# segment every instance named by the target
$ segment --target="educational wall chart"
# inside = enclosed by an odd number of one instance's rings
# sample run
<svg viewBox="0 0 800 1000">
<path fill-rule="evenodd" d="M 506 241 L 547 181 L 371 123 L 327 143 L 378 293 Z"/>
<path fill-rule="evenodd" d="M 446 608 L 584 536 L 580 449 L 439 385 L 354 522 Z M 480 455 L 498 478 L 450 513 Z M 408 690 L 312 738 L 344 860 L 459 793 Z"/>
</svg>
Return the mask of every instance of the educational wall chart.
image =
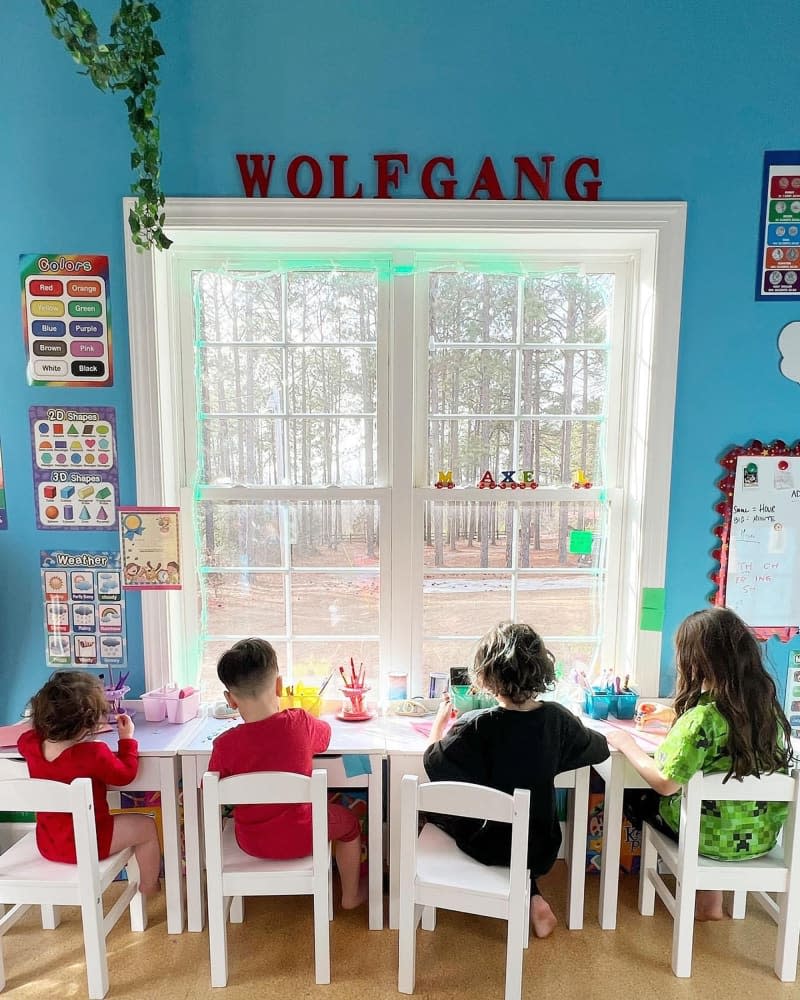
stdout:
<svg viewBox="0 0 800 1000">
<path fill-rule="evenodd" d="M 46 635 L 46 653 L 48 665 L 55 667 L 119 666 L 125 663 L 126 654 L 124 598 L 122 584 L 119 552 L 41 551 L 40 559 L 44 604 L 44 623 Z"/>
<path fill-rule="evenodd" d="M 69 386 L 76 387 L 109 386 L 114 383 L 111 344 L 111 321 L 109 307 L 109 262 L 107 256 L 90 254 L 20 254 L 23 329 L 26 348 L 28 382 L 35 386 Z"/>
<path fill-rule="evenodd" d="M 179 507 L 121 507 L 120 512 L 120 545 L 124 575 L 123 586 L 127 589 L 181 589 L 179 534 Z"/>
<path fill-rule="evenodd" d="M 795 650 L 790 653 L 790 665 L 787 673 L 787 677 L 784 710 L 792 728 L 793 738 L 800 739 L 800 650 Z"/>
<path fill-rule="evenodd" d="M 800 151 L 765 152 L 764 165 L 756 290 L 756 299 L 794 300 L 800 297 Z"/>
<path fill-rule="evenodd" d="M 32 442 L 36 520 L 38 528 L 63 530 L 78 529 L 117 530 L 117 509 L 119 505 L 119 478 L 116 443 L 116 415 L 113 407 L 61 408 L 36 406 L 29 409 Z"/>
<path fill-rule="evenodd" d="M 5 487 L 2 457 L 2 450 L 0 447 L 0 530 L 6 530 L 8 526 L 6 506 L 5 495 Z"/>
<path fill-rule="evenodd" d="M 752 627 L 797 627 L 800 623 L 800 458 L 795 455 L 744 454 L 736 458 L 727 559 L 727 575 L 724 596 L 725 605 L 735 611 Z"/>
</svg>

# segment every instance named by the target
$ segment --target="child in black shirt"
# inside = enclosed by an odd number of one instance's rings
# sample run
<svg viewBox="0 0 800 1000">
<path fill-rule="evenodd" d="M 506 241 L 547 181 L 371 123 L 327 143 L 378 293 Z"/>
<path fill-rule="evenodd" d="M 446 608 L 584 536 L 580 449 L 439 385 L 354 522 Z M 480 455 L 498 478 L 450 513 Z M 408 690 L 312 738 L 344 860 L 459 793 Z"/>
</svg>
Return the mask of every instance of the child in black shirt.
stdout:
<svg viewBox="0 0 800 1000">
<path fill-rule="evenodd" d="M 554 656 L 547 650 L 538 634 L 528 625 L 505 622 L 492 629 L 480 642 L 469 674 L 474 686 L 496 697 L 499 707 L 463 715 L 446 735 L 442 736 L 451 713 L 450 697 L 446 694 L 432 728 L 430 744 L 425 753 L 424 764 L 429 779 L 472 782 L 512 793 L 517 787 L 531 790 L 528 860 L 532 881 L 531 922 L 536 937 L 547 937 L 555 927 L 557 919 L 537 888 L 535 878 L 551 870 L 562 840 L 556 812 L 554 779 L 557 774 L 602 761 L 610 755 L 604 736 L 586 729 L 572 713 L 555 702 L 540 702 L 537 697 L 554 685 Z M 510 861 L 511 825 L 438 815 L 429 818 L 455 838 L 458 848 L 486 865 L 508 865 Z"/>
</svg>

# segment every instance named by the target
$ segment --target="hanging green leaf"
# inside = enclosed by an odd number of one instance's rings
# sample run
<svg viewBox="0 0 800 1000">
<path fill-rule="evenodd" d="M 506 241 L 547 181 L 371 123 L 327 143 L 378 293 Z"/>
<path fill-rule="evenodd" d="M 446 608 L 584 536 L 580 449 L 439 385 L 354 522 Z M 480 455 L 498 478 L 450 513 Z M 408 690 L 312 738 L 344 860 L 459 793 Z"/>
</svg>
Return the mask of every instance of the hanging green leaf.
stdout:
<svg viewBox="0 0 800 1000">
<path fill-rule="evenodd" d="M 139 0 L 122 0 L 120 8 L 113 17 L 110 30 L 111 41 L 101 43 L 92 14 L 73 0 L 41 0 L 54 36 L 62 40 L 75 61 L 98 89 L 105 92 L 127 91 L 129 95 L 125 99 L 129 127 L 134 143 L 130 165 L 138 173 L 131 189 L 138 200 L 128 215 L 133 242 L 139 247 L 166 249 L 172 244 L 163 231 L 164 215 L 161 210 L 165 200 L 160 185 L 161 155 L 159 121 L 155 110 L 158 82 L 158 59 L 165 53 L 152 29 L 161 16 L 156 4 Z"/>
</svg>

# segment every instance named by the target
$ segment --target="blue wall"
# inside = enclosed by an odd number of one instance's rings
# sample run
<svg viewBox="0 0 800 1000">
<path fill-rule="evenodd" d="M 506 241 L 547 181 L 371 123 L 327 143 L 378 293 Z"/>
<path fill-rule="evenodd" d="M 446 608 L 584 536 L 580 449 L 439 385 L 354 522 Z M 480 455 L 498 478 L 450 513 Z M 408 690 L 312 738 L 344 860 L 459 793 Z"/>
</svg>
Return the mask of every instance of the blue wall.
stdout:
<svg viewBox="0 0 800 1000">
<path fill-rule="evenodd" d="M 775 85 L 776 73 L 795 64 L 790 32 L 771 29 L 767 3 L 640 0 L 634 18 L 630 1 L 540 3 L 406 0 L 405 4 L 310 0 L 302 5 L 250 0 L 161 0 L 162 84 L 160 99 L 166 193 L 185 196 L 242 195 L 234 152 L 274 151 L 284 166 L 296 154 L 349 153 L 353 172 L 371 188 L 372 153 L 405 150 L 417 166 L 436 153 L 455 157 L 462 184 L 468 184 L 484 154 L 491 154 L 507 181 L 513 155 L 555 153 L 558 167 L 584 152 L 601 158 L 604 200 L 687 200 L 688 226 L 671 502 L 665 636 L 708 596 L 718 454 L 750 437 L 796 439 L 797 386 L 779 375 L 776 339 L 781 326 L 799 316 L 791 303 L 754 303 L 753 291 L 763 150 L 798 147 L 797 103 Z M 0 76 L 4 146 L 0 169 L 4 224 L 0 268 L 1 340 L 7 371 L 0 393 L 0 433 L 6 470 L 10 530 L 0 534 L 0 679 L 9 698 L 4 713 L 11 718 L 45 677 L 37 551 L 44 546 L 103 548 L 113 534 L 39 532 L 34 529 L 27 410 L 32 403 L 111 404 L 118 408 L 121 454 L 131 455 L 129 374 L 120 199 L 129 188 L 129 142 L 121 99 L 99 94 L 82 78 L 33 0 L 11 0 L 0 13 L 6 41 Z M 97 252 L 110 254 L 116 383 L 113 389 L 54 391 L 26 387 L 19 310 L 17 254 L 28 250 Z M 143 688 L 137 599 L 130 599 L 128 626 L 135 692 Z M 133 460 L 122 460 L 121 501 L 135 501 Z M 772 642 L 769 649 L 778 674 L 785 674 L 787 647 Z M 106 24 L 116 2 L 92 0 L 88 7 Z M 668 641 L 662 660 L 662 689 L 672 684 Z M 410 176 L 400 195 L 416 196 L 418 182 Z"/>
</svg>

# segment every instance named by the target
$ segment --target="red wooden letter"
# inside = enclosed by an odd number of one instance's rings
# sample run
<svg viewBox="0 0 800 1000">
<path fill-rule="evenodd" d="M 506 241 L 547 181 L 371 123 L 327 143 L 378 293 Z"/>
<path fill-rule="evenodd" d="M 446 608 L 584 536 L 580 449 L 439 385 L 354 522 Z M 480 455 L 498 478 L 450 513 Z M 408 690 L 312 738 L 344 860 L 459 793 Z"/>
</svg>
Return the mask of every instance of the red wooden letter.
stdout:
<svg viewBox="0 0 800 1000">
<path fill-rule="evenodd" d="M 298 198 L 314 198 L 318 196 L 321 190 L 323 182 L 323 174 L 321 166 L 312 156 L 301 155 L 294 158 L 290 163 L 287 169 L 287 185 L 292 196 Z M 299 171 L 303 164 L 308 164 L 311 170 L 311 184 L 307 192 L 302 192 L 298 186 L 297 177 Z"/>
<path fill-rule="evenodd" d="M 350 195 L 346 194 L 345 170 L 348 159 L 348 155 L 332 154 L 329 157 L 333 167 L 332 183 L 332 198 L 363 198 L 363 186 L 360 182 L 357 189 L 354 194 Z"/>
<path fill-rule="evenodd" d="M 430 199 L 454 199 L 457 180 L 453 177 L 454 171 L 454 158 L 438 156 L 426 162 L 421 173 L 421 187 L 426 197 Z M 438 165 L 445 166 L 450 175 L 450 179 L 441 179 L 439 183 L 439 194 L 433 185 L 433 172 Z"/>
<path fill-rule="evenodd" d="M 603 185 L 601 180 L 588 180 L 583 182 L 584 194 L 579 193 L 577 185 L 577 175 L 582 166 L 588 167 L 595 178 L 599 177 L 599 159 L 590 157 L 579 157 L 570 163 L 567 170 L 564 183 L 565 191 L 570 200 L 599 200 L 599 188 Z"/>
<path fill-rule="evenodd" d="M 489 200 L 505 200 L 491 157 L 487 157 L 483 160 L 471 192 L 467 198 L 471 200 L 478 200 L 478 193 L 484 191 L 488 194 Z"/>
<path fill-rule="evenodd" d="M 399 171 L 398 167 L 389 168 L 389 163 L 398 163 L 406 174 L 408 171 L 408 156 L 405 152 L 397 154 L 374 154 L 374 160 L 377 166 L 376 179 L 376 198 L 383 199 L 391 198 L 389 187 L 398 188 L 400 181 Z"/>
<path fill-rule="evenodd" d="M 254 196 L 255 187 L 258 186 L 260 197 L 267 197 L 275 158 L 274 154 L 269 154 L 268 161 L 268 169 L 265 174 L 263 163 L 264 159 L 263 154 L 236 154 L 236 159 L 244 188 L 246 197 L 250 198 Z M 248 165 L 248 157 L 252 165 L 252 171 Z"/>
<path fill-rule="evenodd" d="M 544 167 L 544 178 L 529 157 L 514 157 L 514 161 L 517 166 L 517 179 L 516 200 L 524 200 L 523 187 L 523 178 L 528 180 L 532 184 L 541 200 L 550 200 L 550 183 L 551 165 L 556 158 L 551 155 L 546 155 L 541 157 Z"/>
</svg>

